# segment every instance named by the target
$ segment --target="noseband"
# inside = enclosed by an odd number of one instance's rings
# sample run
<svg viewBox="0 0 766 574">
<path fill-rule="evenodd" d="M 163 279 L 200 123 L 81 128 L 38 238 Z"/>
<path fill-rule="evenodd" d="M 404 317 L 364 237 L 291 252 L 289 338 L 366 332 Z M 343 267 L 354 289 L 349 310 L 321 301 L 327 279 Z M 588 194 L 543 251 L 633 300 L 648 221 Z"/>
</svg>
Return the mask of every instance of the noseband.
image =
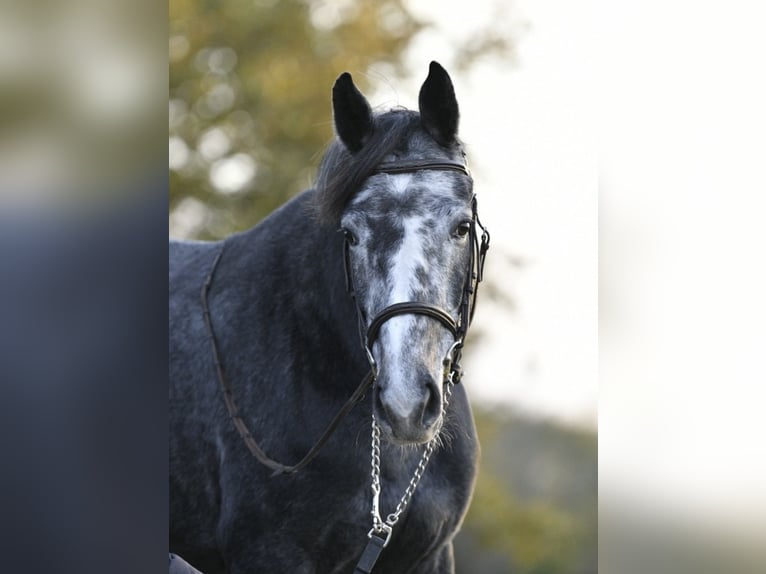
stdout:
<svg viewBox="0 0 766 574">
<path fill-rule="evenodd" d="M 367 326 L 365 314 L 357 299 L 352 277 L 350 261 L 350 249 L 352 241 L 349 231 L 344 230 L 344 268 L 347 290 L 356 304 L 361 343 L 369 362 L 374 379 L 377 375 L 377 364 L 372 352 L 372 348 L 384 323 L 393 317 L 406 314 L 412 314 L 426 316 L 438 321 L 452 333 L 455 341 L 444 360 L 444 383 L 448 378 L 455 383 L 459 383 L 462 373 L 459 365 L 464 339 L 474 314 L 478 285 L 483 279 L 483 271 L 486 254 L 489 248 L 490 238 L 489 232 L 481 223 L 478 217 L 476 195 L 471 200 L 472 215 L 469 233 L 469 261 L 457 319 L 452 317 L 447 311 L 433 304 L 417 301 L 399 302 L 391 305 L 378 312 Z M 380 164 L 373 174 L 394 174 L 409 173 L 426 170 L 456 171 L 462 173 L 470 178 L 470 172 L 464 163 L 447 160 L 410 160 L 412 161 L 389 162 Z M 481 237 L 477 233 L 477 226 L 481 228 Z"/>
</svg>

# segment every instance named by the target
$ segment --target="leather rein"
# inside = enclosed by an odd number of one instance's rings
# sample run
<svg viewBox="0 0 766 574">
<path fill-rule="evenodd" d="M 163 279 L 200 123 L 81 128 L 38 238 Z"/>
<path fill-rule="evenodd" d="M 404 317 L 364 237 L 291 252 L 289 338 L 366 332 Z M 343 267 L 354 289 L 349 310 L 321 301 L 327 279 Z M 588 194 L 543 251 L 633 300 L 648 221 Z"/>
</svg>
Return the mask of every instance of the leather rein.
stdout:
<svg viewBox="0 0 766 574">
<path fill-rule="evenodd" d="M 365 315 L 357 300 L 351 273 L 349 249 L 352 241 L 348 233 L 344 233 L 344 267 L 347 291 L 356 304 L 361 343 L 371 368 L 353 393 L 329 423 L 318 440 L 300 461 L 293 465 L 285 465 L 268 456 L 250 432 L 234 400 L 220 355 L 209 308 L 208 298 L 216 269 L 223 254 L 224 244 L 212 263 L 211 268 L 201 289 L 200 299 L 217 375 L 227 410 L 237 431 L 250 452 L 260 463 L 274 471 L 272 476 L 297 473 L 314 459 L 345 417 L 364 396 L 377 377 L 377 365 L 371 350 L 383 324 L 392 317 L 404 314 L 417 314 L 427 316 L 439 321 L 453 334 L 455 340 L 444 362 L 444 379 L 458 384 L 462 375 L 460 364 L 463 343 L 475 309 L 478 286 L 483 279 L 484 260 L 490 243 L 490 234 L 478 219 L 476 196 L 472 197 L 472 217 L 469 233 L 470 251 L 468 268 L 457 320 L 442 309 L 432 304 L 420 302 L 404 302 L 392 304 L 378 313 L 366 328 Z M 416 160 L 381 163 L 373 173 L 399 174 L 427 170 L 448 170 L 461 172 L 470 178 L 470 173 L 464 163 L 447 160 Z M 482 230 L 481 236 L 477 235 L 477 224 Z"/>
</svg>

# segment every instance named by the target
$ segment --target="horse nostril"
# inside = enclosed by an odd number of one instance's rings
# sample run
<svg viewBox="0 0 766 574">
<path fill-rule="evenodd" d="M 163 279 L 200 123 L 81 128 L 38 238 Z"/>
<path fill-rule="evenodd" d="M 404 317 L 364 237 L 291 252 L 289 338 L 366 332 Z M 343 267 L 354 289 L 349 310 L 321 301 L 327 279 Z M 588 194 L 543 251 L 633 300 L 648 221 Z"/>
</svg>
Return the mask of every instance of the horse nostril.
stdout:
<svg viewBox="0 0 766 574">
<path fill-rule="evenodd" d="M 441 396 L 438 388 L 435 382 L 429 377 L 426 381 L 425 385 L 427 394 L 422 414 L 422 424 L 424 428 L 429 428 L 433 426 L 441 414 Z"/>
<path fill-rule="evenodd" d="M 419 441 L 424 431 L 428 432 L 434 428 L 442 412 L 442 399 L 440 390 L 434 379 L 429 376 L 421 377 L 412 382 L 420 381 L 420 395 L 417 402 L 408 402 L 403 405 L 397 402 L 395 394 L 392 398 L 384 388 L 376 386 L 373 392 L 373 410 L 379 423 L 386 423 L 394 434 L 407 441 Z"/>
</svg>

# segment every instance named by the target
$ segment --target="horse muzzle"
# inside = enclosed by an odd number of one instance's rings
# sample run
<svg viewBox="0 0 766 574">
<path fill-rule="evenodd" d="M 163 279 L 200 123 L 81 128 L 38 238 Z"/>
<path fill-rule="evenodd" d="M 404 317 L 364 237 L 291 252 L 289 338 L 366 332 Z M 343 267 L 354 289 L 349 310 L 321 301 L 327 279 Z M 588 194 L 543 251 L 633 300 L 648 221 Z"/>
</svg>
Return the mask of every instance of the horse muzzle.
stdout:
<svg viewBox="0 0 766 574">
<path fill-rule="evenodd" d="M 383 434 L 392 443 L 402 445 L 424 444 L 431 440 L 440 429 L 442 422 L 442 393 L 440 387 L 430 374 L 420 373 L 403 388 L 394 386 L 393 381 L 387 379 L 384 370 L 378 380 L 374 390 L 374 413 Z"/>
<path fill-rule="evenodd" d="M 367 329 L 364 346 L 375 381 L 374 394 L 374 414 L 384 436 L 391 442 L 402 445 L 424 444 L 430 441 L 439 431 L 442 423 L 443 403 L 442 384 L 447 381 L 448 373 L 437 370 L 433 373 L 418 359 L 403 360 L 405 356 L 411 354 L 412 349 L 401 337 L 386 341 L 387 334 L 383 334 L 379 349 L 382 361 L 378 363 L 372 351 L 384 324 L 392 319 L 403 320 L 400 316 L 436 319 L 454 338 L 445 359 L 451 366 L 455 350 L 462 342 L 459 325 L 450 314 L 437 306 L 420 302 L 412 301 L 392 304 L 380 311 L 373 319 Z M 425 328 L 419 336 L 413 331 L 407 333 L 416 340 L 425 336 Z M 391 369 L 390 365 L 401 365 Z M 364 314 L 360 311 L 360 319 Z"/>
</svg>

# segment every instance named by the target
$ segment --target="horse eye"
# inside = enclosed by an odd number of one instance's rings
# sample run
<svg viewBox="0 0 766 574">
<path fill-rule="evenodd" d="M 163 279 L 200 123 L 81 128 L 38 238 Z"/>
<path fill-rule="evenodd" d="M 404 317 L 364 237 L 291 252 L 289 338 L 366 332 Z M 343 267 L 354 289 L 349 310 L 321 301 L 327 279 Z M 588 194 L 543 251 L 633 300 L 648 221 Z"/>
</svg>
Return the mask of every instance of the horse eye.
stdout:
<svg viewBox="0 0 766 574">
<path fill-rule="evenodd" d="M 460 237 L 465 237 L 470 232 L 471 226 L 471 221 L 464 221 L 457 226 L 455 230 L 455 236 Z"/>
<path fill-rule="evenodd" d="M 356 236 L 349 229 L 345 228 L 342 231 L 347 242 L 352 246 L 357 245 L 358 242 Z"/>
</svg>

